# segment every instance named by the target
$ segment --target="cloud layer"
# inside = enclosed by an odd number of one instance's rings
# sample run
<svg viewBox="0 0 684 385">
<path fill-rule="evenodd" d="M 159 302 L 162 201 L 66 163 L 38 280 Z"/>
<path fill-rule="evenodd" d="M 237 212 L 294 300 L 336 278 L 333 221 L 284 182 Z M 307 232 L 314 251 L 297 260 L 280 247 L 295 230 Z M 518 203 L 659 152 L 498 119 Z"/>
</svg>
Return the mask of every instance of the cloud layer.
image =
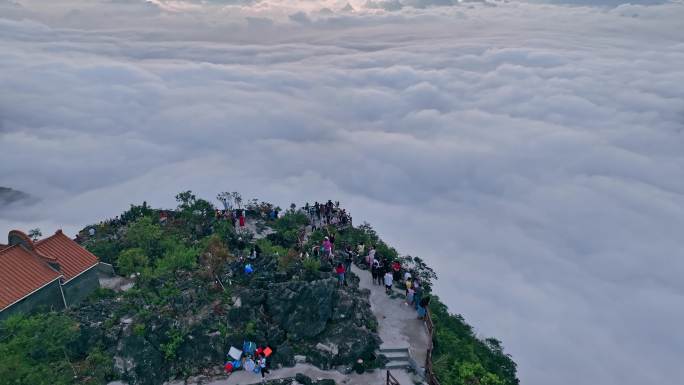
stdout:
<svg viewBox="0 0 684 385">
<path fill-rule="evenodd" d="M 680 231 L 684 226 L 684 137 L 684 36 L 682 3 L 585 7 L 524 3 L 379 2 L 223 1 L 16 1 L 0 0 L 0 184 L 26 191 L 43 200 L 31 208 L 0 209 L 0 231 L 40 226 L 45 234 L 59 226 L 71 230 L 116 214 L 134 201 L 172 207 L 174 192 L 190 188 L 211 199 L 218 191 L 229 190 L 285 204 L 337 197 L 351 209 L 356 221 L 367 220 L 403 252 L 424 256 L 439 270 L 439 291 L 454 312 L 462 313 L 483 335 L 499 337 L 519 365 L 523 384 L 676 384 L 684 375 L 679 359 L 683 353 L 684 247 Z"/>
</svg>

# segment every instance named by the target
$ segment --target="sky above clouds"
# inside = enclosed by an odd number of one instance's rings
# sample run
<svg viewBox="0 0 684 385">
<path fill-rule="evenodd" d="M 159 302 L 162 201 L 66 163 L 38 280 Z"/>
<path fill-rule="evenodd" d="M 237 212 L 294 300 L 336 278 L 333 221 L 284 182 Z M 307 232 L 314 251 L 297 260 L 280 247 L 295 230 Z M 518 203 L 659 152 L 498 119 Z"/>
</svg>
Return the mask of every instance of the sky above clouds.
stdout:
<svg viewBox="0 0 684 385">
<path fill-rule="evenodd" d="M 563 0 L 524 2 L 458 2 L 447 0 L 300 1 L 288 0 L 161 1 L 121 0 L 79 1 L 0 0 L 0 185 L 23 190 L 43 200 L 32 207 L 0 207 L 0 233 L 40 226 L 45 235 L 61 227 L 71 234 L 86 224 L 119 214 L 131 203 L 149 202 L 156 206 L 173 207 L 175 193 L 188 188 L 209 199 L 224 190 L 285 204 L 333 198 L 350 208 L 356 223 L 367 220 L 400 252 L 423 256 L 439 271 L 438 294 L 484 336 L 498 337 L 516 361 L 523 384 L 675 385 L 683 378 L 684 335 L 679 331 L 684 321 L 684 177 L 684 3 L 663 1 Z"/>
</svg>

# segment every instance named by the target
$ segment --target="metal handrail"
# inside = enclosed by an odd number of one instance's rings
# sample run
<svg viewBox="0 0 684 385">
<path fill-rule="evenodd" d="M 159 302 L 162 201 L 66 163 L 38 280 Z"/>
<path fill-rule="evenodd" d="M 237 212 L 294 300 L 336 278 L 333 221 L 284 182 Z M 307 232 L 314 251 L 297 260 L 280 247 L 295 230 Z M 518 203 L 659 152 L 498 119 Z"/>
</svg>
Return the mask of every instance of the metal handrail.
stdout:
<svg viewBox="0 0 684 385">
<path fill-rule="evenodd" d="M 440 385 L 434 372 L 432 364 L 433 339 L 434 327 L 434 323 L 432 319 L 431 313 L 429 309 L 426 310 L 425 322 L 428 330 L 429 338 L 429 346 L 427 352 L 425 367 L 426 379 L 430 385 Z"/>
<path fill-rule="evenodd" d="M 400 384 L 396 378 L 391 374 L 389 370 L 387 370 L 387 378 L 386 385 L 400 385 Z"/>
</svg>

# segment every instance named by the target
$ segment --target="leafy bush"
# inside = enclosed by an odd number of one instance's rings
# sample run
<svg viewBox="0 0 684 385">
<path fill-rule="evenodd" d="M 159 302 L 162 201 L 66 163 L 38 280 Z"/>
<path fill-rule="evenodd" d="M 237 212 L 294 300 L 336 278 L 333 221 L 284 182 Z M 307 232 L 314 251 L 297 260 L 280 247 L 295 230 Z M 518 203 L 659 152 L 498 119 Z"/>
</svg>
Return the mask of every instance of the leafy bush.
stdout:
<svg viewBox="0 0 684 385">
<path fill-rule="evenodd" d="M 135 324 L 133 327 L 133 333 L 138 336 L 144 336 L 145 334 L 145 325 L 143 324 Z"/>
<path fill-rule="evenodd" d="M 201 257 L 202 264 L 208 268 L 212 275 L 219 275 L 225 264 L 230 261 L 234 260 L 234 257 L 231 255 L 219 236 L 215 235 L 209 237 Z"/>
<path fill-rule="evenodd" d="M 319 260 L 314 258 L 308 258 L 303 261 L 303 266 L 305 270 L 309 273 L 316 273 L 320 270 L 321 264 Z"/>
<path fill-rule="evenodd" d="M 308 219 L 305 214 L 297 212 L 287 212 L 286 214 L 279 218 L 273 223 L 273 227 L 276 231 L 275 233 L 269 234 L 267 238 L 274 244 L 287 248 L 291 248 L 296 246 L 298 241 L 299 233 L 302 227 L 308 224 Z"/>
<path fill-rule="evenodd" d="M 290 268 L 299 259 L 298 255 L 300 254 L 296 252 L 297 251 L 291 249 L 286 253 L 278 258 L 278 263 L 280 271 L 284 271 Z"/>
<path fill-rule="evenodd" d="M 391 261 L 398 259 L 399 255 L 396 249 L 386 244 L 377 234 L 370 224 L 365 223 L 356 228 L 348 227 L 341 230 L 337 238 L 341 247 L 344 245 L 349 245 L 353 246 L 362 243 L 369 247 L 375 244 L 376 248 L 376 255 L 382 258 L 387 258 Z"/>
<path fill-rule="evenodd" d="M 105 352 L 98 346 L 91 350 L 85 360 L 85 366 L 82 375 L 84 378 L 83 384 L 90 385 L 97 385 L 106 383 L 112 380 L 116 379 L 113 366 L 113 357 Z"/>
<path fill-rule="evenodd" d="M 279 232 L 291 230 L 298 230 L 309 223 L 309 221 L 305 213 L 297 212 L 287 212 L 286 214 L 280 217 L 274 222 L 272 227 Z"/>
<path fill-rule="evenodd" d="M 89 297 L 91 301 L 97 301 L 101 299 L 112 298 L 116 296 L 116 293 L 113 289 L 99 287 L 93 291 L 90 295 Z"/>
<path fill-rule="evenodd" d="M 162 275 L 172 273 L 178 270 L 186 270 L 191 269 L 196 266 L 198 252 L 195 248 L 186 246 L 176 242 L 169 242 L 164 246 L 165 252 L 164 257 L 156 261 L 156 266 L 155 273 L 158 275 Z"/>
<path fill-rule="evenodd" d="M 161 243 L 163 232 L 161 227 L 153 222 L 150 217 L 144 217 L 139 219 L 129 226 L 125 236 L 125 243 L 130 248 L 138 248 L 142 249 L 144 254 L 151 257 L 158 257 L 161 253 Z"/>
<path fill-rule="evenodd" d="M 78 335 L 77 324 L 64 314 L 49 313 L 28 317 L 24 317 L 20 315 L 10 317 L 0 324 L 0 377 L 2 384 L 31 385 L 55 385 L 72 384 L 74 373 L 68 357 L 67 346 L 75 341 Z"/>
<path fill-rule="evenodd" d="M 132 249 L 127 249 L 120 253 L 119 257 L 117 259 L 117 270 L 119 274 L 127 276 L 136 272 L 139 272 L 149 264 L 148 257 L 144 254 L 144 250 L 140 248 L 130 248 Z"/>
<path fill-rule="evenodd" d="M 287 255 L 288 249 L 278 245 L 275 245 L 265 238 L 263 238 L 256 241 L 256 245 L 258 245 L 261 250 L 262 255 L 269 256 L 274 256 Z"/>
<path fill-rule="evenodd" d="M 257 329 L 256 323 L 253 321 L 248 321 L 245 326 L 245 330 L 244 332 L 246 337 L 251 338 L 255 336 Z"/>
<path fill-rule="evenodd" d="M 117 241 L 107 239 L 99 240 L 99 238 L 96 242 L 92 242 L 85 244 L 85 248 L 89 251 L 95 255 L 97 255 L 102 262 L 113 264 L 117 264 L 117 258 L 119 254 L 122 249 L 121 243 Z"/>
<path fill-rule="evenodd" d="M 175 358 L 178 349 L 183 342 L 184 338 L 183 334 L 180 330 L 176 329 L 171 329 L 167 334 L 168 339 L 166 343 L 161 344 L 160 348 L 164 353 L 165 357 L 167 360 Z"/>
</svg>

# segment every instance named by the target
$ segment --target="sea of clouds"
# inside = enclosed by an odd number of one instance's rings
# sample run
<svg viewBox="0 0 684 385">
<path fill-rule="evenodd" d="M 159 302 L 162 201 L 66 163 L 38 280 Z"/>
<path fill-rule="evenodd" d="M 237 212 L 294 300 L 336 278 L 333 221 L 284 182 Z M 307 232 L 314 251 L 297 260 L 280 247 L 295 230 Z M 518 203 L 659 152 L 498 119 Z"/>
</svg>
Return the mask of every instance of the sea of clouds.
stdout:
<svg viewBox="0 0 684 385">
<path fill-rule="evenodd" d="M 518 364 L 522 384 L 676 385 L 684 378 L 684 332 L 684 236 L 684 6 L 681 2 L 588 0 L 522 2 L 425 0 L 317 1 L 270 0 L 178 1 L 110 0 L 30 1 L 0 0 L 0 185 L 23 190 L 42 200 L 31 207 L 0 207 L 0 232 L 40 227 L 45 235 L 61 227 L 69 233 L 146 200 L 154 206 L 173 207 L 175 193 L 188 188 L 209 199 L 225 189 L 286 205 L 333 198 L 351 210 L 356 224 L 367 219 L 399 251 L 425 257 L 439 274 L 438 294 L 484 336 L 498 337 Z"/>
</svg>

